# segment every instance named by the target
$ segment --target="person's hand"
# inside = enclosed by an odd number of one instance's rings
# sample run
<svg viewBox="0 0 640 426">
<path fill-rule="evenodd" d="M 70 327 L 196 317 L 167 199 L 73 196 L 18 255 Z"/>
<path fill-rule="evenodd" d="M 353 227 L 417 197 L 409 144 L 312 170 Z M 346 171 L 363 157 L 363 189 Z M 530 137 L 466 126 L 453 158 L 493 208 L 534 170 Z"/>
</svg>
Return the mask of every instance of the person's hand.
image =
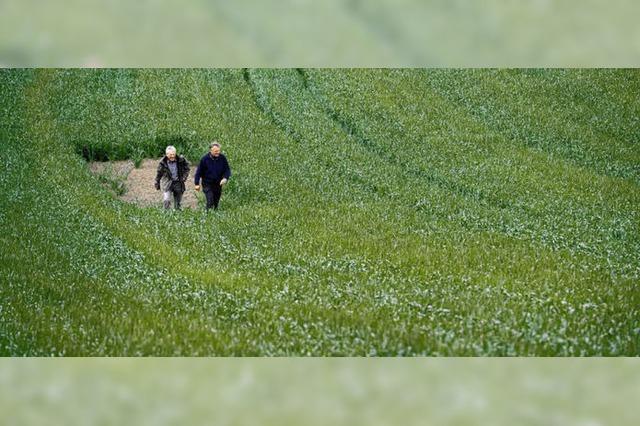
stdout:
<svg viewBox="0 0 640 426">
<path fill-rule="evenodd" d="M 200 185 L 195 185 L 195 189 L 196 191 L 200 191 Z"/>
<path fill-rule="evenodd" d="M 220 183 L 220 186 L 224 186 L 227 182 L 228 180 L 225 178 L 223 178 Z"/>
<path fill-rule="evenodd" d="M 160 190 L 160 185 L 159 183 L 155 183 L 154 187 L 155 187 L 156 190 Z"/>
</svg>

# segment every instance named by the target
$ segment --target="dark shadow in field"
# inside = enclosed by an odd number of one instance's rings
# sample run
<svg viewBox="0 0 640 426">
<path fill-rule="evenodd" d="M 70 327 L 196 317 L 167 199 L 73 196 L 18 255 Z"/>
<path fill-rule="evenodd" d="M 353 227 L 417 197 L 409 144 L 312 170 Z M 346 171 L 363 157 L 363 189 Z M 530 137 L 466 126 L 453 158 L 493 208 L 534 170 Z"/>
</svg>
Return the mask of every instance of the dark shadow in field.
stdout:
<svg viewBox="0 0 640 426">
<path fill-rule="evenodd" d="M 154 158 L 162 156 L 167 146 L 174 145 L 179 153 L 189 158 L 198 158 L 205 149 L 207 142 L 202 139 L 198 139 L 182 135 L 159 135 L 154 138 L 146 141 L 137 141 L 134 143 L 128 143 L 121 141 L 114 142 L 100 146 L 96 146 L 94 142 L 85 140 L 79 140 L 71 141 L 77 154 L 82 156 L 86 162 L 101 161 L 114 161 L 131 160 L 138 165 L 145 158 Z"/>
</svg>

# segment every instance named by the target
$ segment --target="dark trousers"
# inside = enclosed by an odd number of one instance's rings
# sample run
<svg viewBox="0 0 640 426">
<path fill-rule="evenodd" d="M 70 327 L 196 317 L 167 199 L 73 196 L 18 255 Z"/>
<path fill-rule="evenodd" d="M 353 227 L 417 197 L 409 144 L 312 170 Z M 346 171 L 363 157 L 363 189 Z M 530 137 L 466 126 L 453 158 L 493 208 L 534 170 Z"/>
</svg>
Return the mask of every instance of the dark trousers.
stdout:
<svg viewBox="0 0 640 426">
<path fill-rule="evenodd" d="M 174 200 L 174 205 L 175 209 L 180 209 L 180 206 L 183 194 L 183 190 L 182 183 L 178 181 L 173 181 L 168 191 L 163 194 L 163 204 L 165 209 L 169 209 L 171 205 L 171 198 L 175 199 Z"/>
<path fill-rule="evenodd" d="M 217 210 L 221 196 L 222 192 L 222 188 L 219 181 L 215 183 L 203 183 L 203 191 L 206 197 L 206 209 L 208 210 L 213 207 L 216 211 Z"/>
</svg>

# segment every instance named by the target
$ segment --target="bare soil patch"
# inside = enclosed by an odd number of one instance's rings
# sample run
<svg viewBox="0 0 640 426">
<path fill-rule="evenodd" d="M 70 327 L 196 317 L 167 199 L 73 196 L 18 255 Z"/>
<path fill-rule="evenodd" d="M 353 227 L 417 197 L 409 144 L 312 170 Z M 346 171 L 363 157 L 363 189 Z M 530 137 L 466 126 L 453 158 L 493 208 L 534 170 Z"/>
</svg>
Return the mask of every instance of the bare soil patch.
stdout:
<svg viewBox="0 0 640 426">
<path fill-rule="evenodd" d="M 106 162 L 89 162 L 89 168 L 92 173 L 100 178 L 104 185 L 111 189 L 115 187 L 122 188 L 115 193 L 121 200 L 144 207 L 162 207 L 162 193 L 154 188 L 155 177 L 158 164 L 161 159 L 144 159 L 139 168 L 135 168 L 134 162 L 130 160 Z M 195 172 L 195 166 L 191 164 L 192 168 L 189 178 L 186 183 L 186 191 L 183 197 L 182 204 L 183 208 L 196 208 L 198 203 L 192 177 Z"/>
</svg>

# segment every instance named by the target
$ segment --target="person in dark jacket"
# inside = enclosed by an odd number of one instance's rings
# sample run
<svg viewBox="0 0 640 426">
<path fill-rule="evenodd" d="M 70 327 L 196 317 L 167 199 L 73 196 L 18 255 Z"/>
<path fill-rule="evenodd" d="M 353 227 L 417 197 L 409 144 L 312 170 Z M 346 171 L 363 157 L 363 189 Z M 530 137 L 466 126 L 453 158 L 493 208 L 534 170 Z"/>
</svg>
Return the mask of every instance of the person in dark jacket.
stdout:
<svg viewBox="0 0 640 426">
<path fill-rule="evenodd" d="M 225 156 L 220 152 L 221 148 L 219 143 L 215 142 L 210 145 L 210 152 L 203 156 L 199 164 L 195 174 L 195 190 L 200 191 L 200 182 L 202 179 L 202 188 L 206 198 L 206 210 L 212 209 L 217 210 L 222 191 L 222 187 L 227 183 L 231 175 L 231 170 Z"/>
<path fill-rule="evenodd" d="M 171 199 L 173 196 L 175 209 L 180 209 L 181 200 L 186 188 L 185 183 L 188 177 L 190 170 L 189 164 L 185 158 L 177 155 L 176 148 L 172 146 L 168 146 L 165 151 L 166 155 L 159 163 L 155 181 L 155 186 L 156 190 L 162 190 L 163 194 L 163 204 L 165 209 L 169 209 L 171 205 Z"/>
</svg>

